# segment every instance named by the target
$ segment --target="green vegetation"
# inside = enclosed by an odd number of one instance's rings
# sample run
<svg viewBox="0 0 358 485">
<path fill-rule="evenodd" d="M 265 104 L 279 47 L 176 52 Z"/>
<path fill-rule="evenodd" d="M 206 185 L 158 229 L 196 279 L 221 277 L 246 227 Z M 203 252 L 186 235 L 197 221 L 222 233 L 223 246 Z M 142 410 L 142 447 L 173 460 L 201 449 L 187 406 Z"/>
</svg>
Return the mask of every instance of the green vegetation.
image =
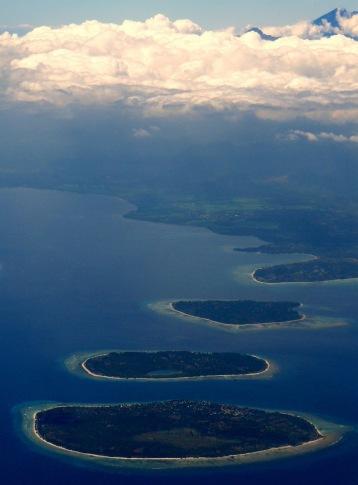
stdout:
<svg viewBox="0 0 358 485">
<path fill-rule="evenodd" d="M 358 226 L 356 222 L 358 214 L 358 206 L 342 205 L 336 202 L 327 207 L 325 200 L 319 201 L 308 198 L 304 203 L 300 200 L 287 200 L 287 198 L 267 198 L 259 197 L 251 199 L 243 198 L 205 200 L 198 198 L 182 198 L 162 195 L 162 197 L 142 199 L 135 197 L 135 201 L 139 206 L 137 211 L 128 215 L 132 218 L 172 223 L 187 224 L 207 227 L 217 233 L 231 235 L 254 235 L 271 243 L 259 249 L 274 253 L 280 252 L 316 254 L 323 257 L 339 259 L 344 258 L 358 257 Z"/>
<path fill-rule="evenodd" d="M 101 376 L 120 378 L 149 378 L 153 379 L 227 375 L 243 375 L 264 372 L 268 366 L 266 361 L 253 356 L 234 353 L 203 353 L 183 351 L 163 351 L 161 352 L 112 352 L 104 355 L 94 356 L 87 359 L 84 364 L 85 369 L 94 374 Z"/>
<path fill-rule="evenodd" d="M 244 325 L 251 324 L 274 323 L 293 321 L 303 318 L 295 309 L 300 306 L 300 303 L 294 302 L 262 302 L 246 300 L 248 301 L 213 301 L 179 301 L 173 303 L 173 308 L 178 311 L 193 316 L 207 319 L 225 324 Z"/>
<path fill-rule="evenodd" d="M 237 248 L 236 251 L 261 252 L 270 254 L 289 253 L 315 254 L 320 262 L 314 264 L 309 262 L 301 268 L 285 264 L 285 275 L 283 266 L 272 268 L 272 276 L 266 278 L 258 272 L 258 280 L 270 282 L 301 281 L 317 281 L 352 278 L 357 278 L 358 244 L 358 202 L 330 198 L 318 191 L 282 192 L 273 193 L 261 186 L 259 190 L 252 187 L 252 196 L 204 196 L 199 191 L 196 195 L 180 191 L 169 191 L 160 186 L 153 190 L 138 184 L 119 183 L 114 180 L 79 181 L 76 177 L 72 180 L 58 174 L 54 177 L 47 176 L 34 178 L 29 175 L 21 177 L 14 174 L 14 180 L 8 180 L 7 185 L 18 185 L 61 190 L 73 192 L 109 195 L 122 197 L 137 205 L 137 209 L 125 216 L 134 219 L 156 222 L 201 226 L 220 234 L 229 235 L 256 236 L 269 243 L 255 248 Z M 283 278 L 273 276 L 279 273 Z"/>
<path fill-rule="evenodd" d="M 293 282 L 320 282 L 320 281 L 358 278 L 358 259 L 344 259 L 339 260 L 327 259 L 318 259 L 306 262 L 278 265 L 271 267 L 259 269 L 255 272 L 255 277 L 258 281 L 270 283 Z"/>
<path fill-rule="evenodd" d="M 263 252 L 271 254 L 288 253 L 304 253 L 318 256 L 318 261 L 305 263 L 301 266 L 287 265 L 272 268 L 270 272 L 266 269 L 257 273 L 258 280 L 274 282 L 297 281 L 317 281 L 352 278 L 358 278 L 358 207 L 353 204 L 343 206 L 336 202 L 328 207 L 312 201 L 312 206 L 309 197 L 304 204 L 298 199 L 288 201 L 274 198 L 262 199 L 235 198 L 230 200 L 219 200 L 207 202 L 199 199 L 188 201 L 157 201 L 153 204 L 139 205 L 139 209 L 128 216 L 133 218 L 171 223 L 187 224 L 207 227 L 217 233 L 229 235 L 254 235 L 270 243 L 256 248 L 235 249 L 239 251 L 254 252 Z"/>
<path fill-rule="evenodd" d="M 257 410 L 204 402 L 178 401 L 145 404 L 117 405 L 96 407 L 74 406 L 61 406 L 38 412 L 36 416 L 36 432 L 49 443 L 74 451 L 102 456 L 145 459 L 150 458 L 220 457 L 254 452 L 288 445 L 297 446 L 320 438 L 320 435 L 312 424 L 300 417 L 277 412 L 273 413 Z"/>
<path fill-rule="evenodd" d="M 234 163 L 228 172 L 223 175 L 220 169 L 217 175 L 222 174 L 214 183 L 209 172 L 198 170 L 191 185 L 180 183 L 175 177 L 170 185 L 169 181 L 159 178 L 147 183 L 135 177 L 124 179 L 115 175 L 111 176 L 89 176 L 85 178 L 65 171 L 44 173 L 34 172 L 29 173 L 5 172 L 2 182 L 2 186 L 22 186 L 53 189 L 83 193 L 101 194 L 122 197 L 137 205 L 137 209 L 126 217 L 147 221 L 202 226 L 220 234 L 231 235 L 256 236 L 268 243 L 256 250 L 268 253 L 301 253 L 312 254 L 325 261 L 324 275 L 326 279 L 336 279 L 337 267 L 341 264 L 348 278 L 355 277 L 356 270 L 346 271 L 347 264 L 358 260 L 358 200 L 351 191 L 349 196 L 339 195 L 315 182 L 311 177 L 302 184 L 297 182 L 295 177 L 268 178 L 258 182 L 258 174 L 244 183 L 233 183 L 241 180 L 237 167 Z M 312 281 L 308 270 L 305 281 Z M 253 252 L 255 248 L 237 250 Z M 296 270 L 287 265 L 288 272 Z M 210 183 L 204 178 L 209 177 Z"/>
</svg>

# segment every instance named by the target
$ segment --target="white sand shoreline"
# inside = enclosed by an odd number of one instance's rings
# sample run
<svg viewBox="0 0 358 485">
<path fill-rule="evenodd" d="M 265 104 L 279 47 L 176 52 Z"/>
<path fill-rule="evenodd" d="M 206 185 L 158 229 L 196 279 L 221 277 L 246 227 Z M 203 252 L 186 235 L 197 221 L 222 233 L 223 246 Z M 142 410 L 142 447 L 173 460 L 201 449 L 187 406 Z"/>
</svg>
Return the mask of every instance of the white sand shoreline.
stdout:
<svg viewBox="0 0 358 485">
<path fill-rule="evenodd" d="M 97 374 L 88 369 L 86 362 L 93 358 L 107 355 L 108 353 L 94 354 L 86 358 L 80 365 L 82 370 L 93 378 L 120 381 L 149 381 L 153 382 L 174 381 L 187 381 L 210 380 L 237 380 L 268 375 L 272 375 L 274 371 L 274 367 L 267 359 L 254 355 L 250 355 L 250 357 L 254 357 L 266 363 L 266 367 L 263 371 L 241 374 L 226 374 L 222 375 L 218 374 L 214 375 L 187 376 L 171 377 L 159 377 L 155 378 L 151 377 L 124 377 L 108 376 L 100 374 Z M 131 352 L 129 351 L 116 351 L 118 353 Z M 155 353 L 158 351 L 148 351 L 148 353 Z"/>
<path fill-rule="evenodd" d="M 289 445 L 236 455 L 232 455 L 217 457 L 189 457 L 179 458 L 171 457 L 149 458 L 139 458 L 108 456 L 82 452 L 66 448 L 52 443 L 43 438 L 38 431 L 37 426 L 37 416 L 40 412 L 60 407 L 66 406 L 71 407 L 76 404 L 53 404 L 45 405 L 30 409 L 30 414 L 22 413 L 28 418 L 24 425 L 27 436 L 38 445 L 43 445 L 46 449 L 82 459 L 91 459 L 102 464 L 114 464 L 119 465 L 127 463 L 132 463 L 138 466 L 148 464 L 160 464 L 164 465 L 185 466 L 235 465 L 275 459 L 291 456 L 298 456 L 306 453 L 320 450 L 332 446 L 340 441 L 343 436 L 343 431 L 338 432 L 338 425 L 336 431 L 327 433 L 321 431 L 316 424 L 307 418 L 302 417 L 313 425 L 321 437 L 315 440 L 295 446 Z M 113 404 L 90 405 L 78 404 L 78 406 L 87 407 L 111 407 Z"/>
<path fill-rule="evenodd" d="M 358 282 L 358 278 L 354 277 L 348 278 L 341 278 L 325 280 L 311 281 L 289 281 L 271 282 L 261 281 L 257 279 L 255 275 L 259 270 L 267 268 L 274 267 L 275 266 L 269 266 L 265 267 L 260 267 L 255 269 L 250 275 L 250 276 L 255 283 L 266 285 L 282 285 L 286 284 L 291 285 L 304 285 L 323 284 L 346 283 L 351 283 Z"/>
<path fill-rule="evenodd" d="M 182 316 L 185 318 L 196 319 L 214 324 L 218 326 L 228 327 L 233 328 L 249 328 L 254 327 L 271 326 L 283 325 L 301 322 L 307 318 L 303 313 L 300 318 L 294 320 L 290 320 L 275 322 L 261 322 L 246 324 L 239 324 L 241 323 L 233 324 L 229 323 L 229 324 L 203 317 L 198 316 L 183 312 L 174 308 L 174 302 L 168 302 L 168 309 L 172 312 Z M 194 302 L 203 301 L 207 301 L 205 300 L 189 300 Z M 301 308 L 303 305 L 301 302 L 300 304 Z M 220 301 L 225 301 L 224 299 Z"/>
<path fill-rule="evenodd" d="M 335 318 L 324 316 L 315 315 L 309 316 L 302 314 L 300 318 L 295 320 L 279 322 L 274 322 L 247 324 L 227 324 L 185 313 L 175 309 L 173 306 L 174 301 L 158 301 L 160 302 L 150 303 L 149 307 L 156 312 L 172 316 L 201 324 L 204 324 L 228 332 L 235 332 L 265 331 L 301 329 L 319 329 L 345 326 L 349 324 L 347 321 L 341 321 Z M 208 301 L 206 300 L 189 300 L 192 301 Z M 299 307 L 303 307 L 302 302 Z M 220 300 L 223 301 L 232 301 L 230 300 Z M 183 300 L 174 300 L 178 302 Z"/>
</svg>

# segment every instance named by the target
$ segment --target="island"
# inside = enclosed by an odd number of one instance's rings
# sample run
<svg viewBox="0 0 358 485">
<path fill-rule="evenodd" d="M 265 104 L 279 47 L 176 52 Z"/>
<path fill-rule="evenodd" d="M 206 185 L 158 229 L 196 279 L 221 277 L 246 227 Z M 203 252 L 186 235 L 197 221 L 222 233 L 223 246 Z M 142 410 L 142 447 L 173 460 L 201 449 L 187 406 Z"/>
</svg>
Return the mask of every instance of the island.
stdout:
<svg viewBox="0 0 358 485">
<path fill-rule="evenodd" d="M 324 259 L 320 258 L 304 262 L 277 265 L 256 270 L 253 276 L 256 281 L 265 283 L 316 282 L 320 282 L 336 280 L 345 280 L 358 278 L 358 259 Z"/>
<path fill-rule="evenodd" d="M 82 369 L 91 376 L 114 379 L 149 379 L 153 380 L 166 379 L 185 379 L 196 378 L 225 377 L 254 376 L 268 372 L 270 365 L 266 360 L 254 356 L 235 353 L 207 353 L 183 351 L 161 351 L 157 352 L 111 352 L 99 355 L 91 356 L 82 362 Z"/>
<path fill-rule="evenodd" d="M 205 319 L 222 324 L 233 325 L 250 325 L 291 322 L 301 320 L 305 317 L 295 310 L 300 306 L 301 303 L 284 301 L 270 302 L 265 302 L 246 300 L 235 300 L 231 301 L 217 300 L 209 300 L 205 301 L 176 301 L 171 304 L 173 310 L 185 315 Z"/>
<path fill-rule="evenodd" d="M 35 412 L 33 416 L 33 431 L 37 439 L 43 444 L 62 451 L 105 458 L 115 458 L 125 460 L 194 460 L 232 458 L 265 452 L 279 451 L 286 452 L 297 447 L 310 446 L 325 439 L 316 426 L 306 419 L 295 415 L 279 412 L 271 412 L 216 403 L 197 401 L 166 401 L 140 404 L 100 405 L 91 406 L 79 405 L 57 405 Z"/>
</svg>

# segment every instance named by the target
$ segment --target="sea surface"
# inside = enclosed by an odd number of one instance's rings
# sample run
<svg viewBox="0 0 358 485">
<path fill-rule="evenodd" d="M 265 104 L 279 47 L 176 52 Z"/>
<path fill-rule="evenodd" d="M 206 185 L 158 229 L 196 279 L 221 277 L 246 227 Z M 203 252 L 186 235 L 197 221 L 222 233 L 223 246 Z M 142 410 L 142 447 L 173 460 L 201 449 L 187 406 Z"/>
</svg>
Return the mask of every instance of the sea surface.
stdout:
<svg viewBox="0 0 358 485">
<path fill-rule="evenodd" d="M 127 219 L 122 216 L 134 207 L 116 198 L 26 189 L 0 190 L 0 336 L 1 342 L 0 482 L 4 484 L 99 485 L 230 484 L 349 485 L 358 483 L 358 438 L 354 430 L 358 422 L 358 284 L 353 282 L 299 285 L 264 285 L 253 282 L 248 275 L 254 268 L 271 263 L 299 260 L 304 256 L 244 254 L 231 251 L 233 247 L 259 244 L 255 238 L 224 237 L 200 228 L 148 223 Z M 342 442 L 331 448 L 301 457 L 238 467 L 179 471 L 175 472 L 110 470 L 46 452 L 26 441 L 21 432 L 19 406 L 40 401 L 98 403 L 168 400 L 166 399 L 199 399 L 302 412 L 353 427 Z M 66 358 L 75 353 L 115 348 L 133 350 L 162 350 L 175 349 L 249 352 L 273 360 L 280 368 L 275 377 L 268 380 L 148 383 L 95 381 L 70 374 L 63 364 Z M 232 333 L 151 311 L 148 305 L 153 302 L 180 298 L 201 299 L 286 299 L 303 302 L 305 312 L 342 320 L 349 325 L 333 328 L 268 330 Z"/>
</svg>

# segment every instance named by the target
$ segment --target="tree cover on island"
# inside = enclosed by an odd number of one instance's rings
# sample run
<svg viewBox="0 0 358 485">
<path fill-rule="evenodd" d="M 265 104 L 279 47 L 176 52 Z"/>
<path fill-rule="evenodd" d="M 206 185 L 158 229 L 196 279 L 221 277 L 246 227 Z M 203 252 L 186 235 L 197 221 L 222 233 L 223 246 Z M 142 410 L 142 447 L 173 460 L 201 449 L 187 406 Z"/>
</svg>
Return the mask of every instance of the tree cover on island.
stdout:
<svg viewBox="0 0 358 485">
<path fill-rule="evenodd" d="M 170 401 L 142 404 L 99 406 L 61 406 L 38 412 L 36 416 L 36 432 L 49 443 L 74 451 L 102 456 L 130 458 L 171 458 L 202 457 L 214 458 L 255 452 L 283 446 L 296 446 L 321 438 L 314 426 L 303 418 L 278 412 L 270 412 L 214 403 L 183 401 Z"/>
<path fill-rule="evenodd" d="M 264 372 L 268 366 L 266 361 L 257 357 L 235 353 L 206 353 L 182 351 L 162 351 L 160 352 L 113 352 L 88 358 L 84 364 L 86 369 L 95 375 L 119 378 L 148 378 L 153 379 L 229 375 L 241 375 Z"/>
<path fill-rule="evenodd" d="M 342 175 L 341 164 L 333 160 L 329 169 L 332 173 L 329 178 L 322 177 L 323 169 L 326 177 L 327 163 L 315 159 L 315 165 L 302 158 L 289 165 L 283 161 L 280 167 L 265 158 L 265 166 L 260 160 L 254 161 L 250 154 L 250 164 L 245 164 L 237 153 L 224 169 L 208 149 L 199 159 L 184 168 L 180 163 L 170 166 L 166 161 L 161 165 L 148 167 L 143 161 L 143 170 L 138 171 L 138 166 L 130 164 L 118 175 L 118 163 L 99 168 L 94 162 L 90 171 L 74 171 L 72 165 L 58 169 L 50 164 L 46 169 L 36 170 L 13 168 L 2 172 L 1 186 L 19 186 L 54 189 L 74 192 L 110 195 L 124 198 L 137 205 L 137 209 L 126 217 L 149 221 L 202 226 L 220 234 L 246 236 L 256 236 L 267 243 L 260 251 L 270 253 L 300 253 L 313 254 L 323 261 L 320 265 L 326 279 L 335 279 L 338 266 L 345 279 L 355 277 L 358 258 L 358 199 L 355 181 L 358 175 L 355 155 L 352 150 L 350 168 L 352 173 L 349 178 Z M 303 281 L 314 281 L 312 272 L 308 266 L 304 272 Z M 287 271 L 296 271 L 287 264 Z M 202 170 L 207 164 L 211 170 Z"/>
<path fill-rule="evenodd" d="M 247 300 L 227 301 L 222 300 L 218 301 L 212 300 L 206 301 L 178 301 L 173 303 L 173 308 L 178 311 L 185 313 L 189 315 L 207 319 L 225 324 L 244 325 L 253 324 L 276 323 L 300 320 L 303 317 L 295 310 L 301 303 L 280 301 L 276 302 L 263 302 Z"/>
<path fill-rule="evenodd" d="M 278 253 L 286 252 L 313 254 L 336 269 L 324 268 L 324 277 L 330 279 L 343 270 L 337 265 L 348 263 L 344 270 L 345 276 L 351 277 L 350 268 L 354 266 L 358 258 L 358 194 L 356 188 L 358 169 L 355 149 L 340 146 L 336 156 L 330 145 L 323 155 L 319 151 L 298 153 L 292 161 L 292 150 L 281 153 L 282 143 L 278 143 L 277 151 L 273 152 L 263 143 L 249 144 L 245 153 L 245 144 L 215 144 L 200 139 L 196 147 L 190 147 L 185 143 L 182 151 L 173 153 L 171 149 L 156 151 L 150 160 L 146 151 L 131 159 L 120 147 L 113 148 L 114 137 L 105 145 L 88 136 L 85 145 L 68 158 L 51 150 L 59 158 L 46 163 L 44 156 L 20 157 L 21 163 L 14 164 L 14 156 L 3 157 L 1 172 L 1 187 L 26 187 L 122 197 L 138 206 L 128 217 L 150 221 L 201 226 L 223 235 L 254 236 L 268 242 L 265 252 Z M 176 405 L 159 403 L 142 407 L 61 407 L 38 413 L 36 423 L 37 432 L 49 442 L 75 450 L 103 455 L 144 457 L 149 456 L 219 456 L 229 453 L 241 453 L 290 444 L 295 445 L 320 438 L 316 429 L 305 420 L 278 413 L 270 414 L 252 410 L 232 411 L 226 406 L 184 402 Z M 298 269 L 287 267 L 287 272 L 294 272 Z M 312 277 L 306 273 L 304 279 Z"/>
<path fill-rule="evenodd" d="M 341 280 L 354 278 L 358 278 L 358 259 L 343 259 L 339 260 L 327 259 L 317 259 L 299 263 L 284 264 L 258 269 L 255 273 L 255 277 L 258 281 L 270 283 L 295 282 L 315 282 L 331 280 Z"/>
</svg>

